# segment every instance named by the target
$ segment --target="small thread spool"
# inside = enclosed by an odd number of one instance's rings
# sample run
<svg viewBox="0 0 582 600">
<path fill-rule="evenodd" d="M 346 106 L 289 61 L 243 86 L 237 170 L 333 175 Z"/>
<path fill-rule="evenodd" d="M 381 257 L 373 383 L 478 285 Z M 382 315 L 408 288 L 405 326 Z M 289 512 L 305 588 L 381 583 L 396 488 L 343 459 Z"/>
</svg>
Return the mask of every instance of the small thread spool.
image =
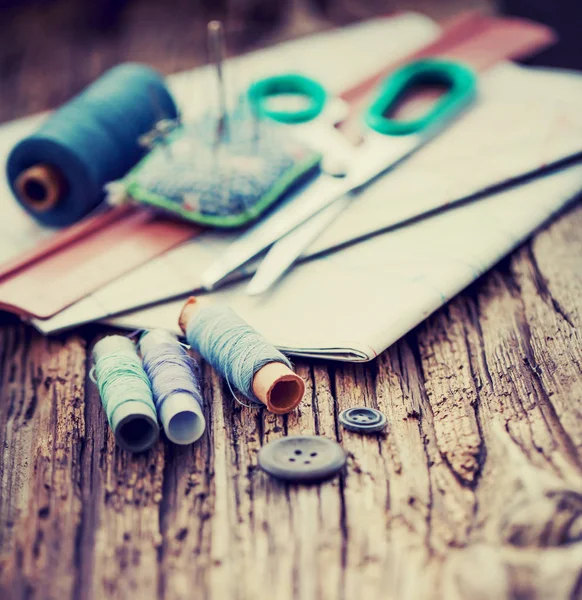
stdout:
<svg viewBox="0 0 582 600">
<path fill-rule="evenodd" d="M 196 441 L 204 434 L 206 423 L 202 409 L 203 397 L 197 375 L 199 367 L 174 335 L 164 330 L 157 329 L 145 333 L 140 339 L 139 346 L 142 355 L 143 365 L 152 385 L 154 400 L 162 426 L 169 440 L 177 444 L 185 445 Z"/>
<path fill-rule="evenodd" d="M 82 92 L 47 118 L 37 131 L 19 142 L 12 150 L 7 160 L 7 177 L 14 194 L 22 206 L 39 221 L 50 226 L 63 226 L 76 222 L 87 214 L 103 200 L 105 184 L 120 178 L 141 159 L 145 151 L 137 142 L 140 136 L 152 129 L 162 112 L 165 118 L 173 119 L 177 117 L 176 106 L 160 75 L 145 65 L 127 63 L 111 69 Z"/>
<path fill-rule="evenodd" d="M 117 335 L 104 337 L 95 346 L 93 352 L 96 381 L 108 420 L 119 446 L 131 452 L 140 452 L 148 449 L 157 441 L 159 429 L 150 383 L 136 350 L 135 344 L 128 338 Z"/>
<path fill-rule="evenodd" d="M 228 307 L 219 305 L 205 305 L 198 299 L 191 296 L 186 303 L 180 315 L 179 324 L 189 343 L 196 350 L 231 384 L 249 400 L 262 403 L 272 412 L 279 414 L 287 413 L 296 408 L 301 401 L 305 391 L 305 383 L 297 374 L 292 371 L 290 363 L 286 357 L 264 339 Z"/>
</svg>

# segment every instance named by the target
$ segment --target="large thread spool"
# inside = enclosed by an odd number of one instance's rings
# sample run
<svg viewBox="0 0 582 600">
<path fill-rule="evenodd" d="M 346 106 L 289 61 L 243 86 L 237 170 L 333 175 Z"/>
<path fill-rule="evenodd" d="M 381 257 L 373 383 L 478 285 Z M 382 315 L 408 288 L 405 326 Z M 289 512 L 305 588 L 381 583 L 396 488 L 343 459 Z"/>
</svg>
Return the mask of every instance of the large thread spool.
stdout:
<svg viewBox="0 0 582 600">
<path fill-rule="evenodd" d="M 210 304 L 205 305 L 199 299 L 191 297 L 186 303 L 180 316 L 179 324 L 191 346 L 232 385 L 250 401 L 263 403 L 271 412 L 279 414 L 287 413 L 296 408 L 303 398 L 305 387 L 304 381 L 292 371 L 290 361 L 273 346 L 266 341 L 231 309 L 227 306 Z"/>
<path fill-rule="evenodd" d="M 139 342 L 144 368 L 150 380 L 158 416 L 168 439 L 174 443 L 183 445 L 195 442 L 203 435 L 206 424 L 202 409 L 203 397 L 198 377 L 199 369 L 197 364 L 174 335 L 164 330 L 156 329 L 144 333 Z"/>
<path fill-rule="evenodd" d="M 118 444 L 126 450 L 133 452 L 141 452 L 151 447 L 158 439 L 159 427 L 150 382 L 143 368 L 141 360 L 137 353 L 135 345 L 129 338 L 117 335 L 104 337 L 95 346 L 93 352 L 95 368 L 95 376 L 104 409 Z"/>
<path fill-rule="evenodd" d="M 121 177 L 143 157 L 144 151 L 137 139 L 150 130 L 161 117 L 172 119 L 177 118 L 177 108 L 160 75 L 147 66 L 129 63 L 112 68 L 82 92 L 51 115 L 37 131 L 19 142 L 10 153 L 7 164 L 8 181 L 19 202 L 35 218 L 48 226 L 64 226 L 75 222 L 87 214 L 103 200 L 105 184 Z"/>
</svg>

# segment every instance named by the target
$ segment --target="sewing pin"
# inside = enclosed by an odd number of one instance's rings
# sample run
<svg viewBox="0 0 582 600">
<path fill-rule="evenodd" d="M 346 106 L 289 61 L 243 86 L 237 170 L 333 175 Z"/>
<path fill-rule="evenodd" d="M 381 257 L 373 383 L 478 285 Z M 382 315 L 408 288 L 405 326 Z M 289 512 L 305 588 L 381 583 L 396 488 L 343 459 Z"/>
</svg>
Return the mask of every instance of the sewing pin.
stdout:
<svg viewBox="0 0 582 600">
<path fill-rule="evenodd" d="M 223 73 L 223 66 L 225 51 L 224 27 L 220 21 L 214 20 L 208 23 L 208 49 L 210 62 L 214 64 L 218 83 L 218 94 L 219 114 L 217 122 L 216 135 L 216 145 L 220 144 L 226 134 L 227 124 L 227 113 L 226 92 Z"/>
</svg>

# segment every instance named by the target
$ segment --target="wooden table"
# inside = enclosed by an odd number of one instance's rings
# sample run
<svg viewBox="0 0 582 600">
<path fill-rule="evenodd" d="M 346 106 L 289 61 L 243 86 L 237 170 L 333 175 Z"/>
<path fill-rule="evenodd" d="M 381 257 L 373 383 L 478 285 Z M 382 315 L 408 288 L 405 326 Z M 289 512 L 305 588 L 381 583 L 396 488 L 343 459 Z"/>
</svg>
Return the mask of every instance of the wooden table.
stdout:
<svg viewBox="0 0 582 600">
<path fill-rule="evenodd" d="M 359 366 L 317 362 L 298 362 L 298 371 L 307 381 L 307 399 L 297 413 L 284 418 L 238 406 L 223 383 L 206 367 L 204 371 L 208 434 L 195 446 L 182 448 L 161 442 L 147 454 L 133 456 L 116 448 L 89 375 L 91 347 L 106 331 L 91 326 L 49 340 L 6 315 L 0 330 L 0 597 L 5 599 L 198 598 L 308 599 L 313 598 L 582 598 L 582 206 L 577 203 L 486 276 L 371 363 Z M 142 26 L 131 10 L 126 28 L 109 38 L 97 35 L 72 38 L 54 50 L 52 68 L 44 69 L 41 39 L 10 47 L 17 58 L 2 61 L 3 77 L 11 85 L 0 112 L 4 119 L 58 104 L 110 64 L 128 58 L 150 61 L 166 71 L 193 65 L 179 11 L 171 16 L 179 35 L 170 37 L 162 21 Z M 283 485 L 257 469 L 256 455 L 261 445 L 288 434 L 319 434 L 339 440 L 350 456 L 346 473 L 330 482 L 311 486 Z M 366 437 L 343 430 L 337 423 L 340 410 L 357 405 L 375 406 L 388 416 L 388 434 Z M 42 30 L 41 17 L 29 15 L 27 28 Z M 146 4 L 143 10 L 163 14 L 161 4 Z M 327 26 L 320 20 L 305 29 Z"/>
</svg>

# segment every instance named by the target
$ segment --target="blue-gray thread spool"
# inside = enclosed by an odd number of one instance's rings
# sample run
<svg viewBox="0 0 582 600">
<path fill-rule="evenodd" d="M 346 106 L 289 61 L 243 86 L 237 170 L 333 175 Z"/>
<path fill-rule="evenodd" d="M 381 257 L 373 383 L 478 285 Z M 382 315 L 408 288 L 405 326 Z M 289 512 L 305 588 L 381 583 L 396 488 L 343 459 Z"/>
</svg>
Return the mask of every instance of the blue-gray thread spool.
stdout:
<svg viewBox="0 0 582 600">
<path fill-rule="evenodd" d="M 153 127 L 163 111 L 167 119 L 176 119 L 178 111 L 161 75 L 147 66 L 129 63 L 111 69 L 82 92 L 46 119 L 37 131 L 19 142 L 10 153 L 7 163 L 7 177 L 14 194 L 26 210 L 45 225 L 62 226 L 74 223 L 86 215 L 104 199 L 104 184 L 122 177 L 146 152 L 138 143 L 138 138 Z M 152 93 L 157 97 L 157 104 L 152 102 Z"/>
<path fill-rule="evenodd" d="M 206 425 L 202 408 L 203 398 L 199 380 L 199 368 L 197 364 L 174 335 L 164 330 L 156 329 L 144 333 L 140 339 L 139 344 L 145 371 L 150 380 L 158 416 L 168 439 L 174 443 L 183 445 L 195 442 L 203 435 Z"/>
<path fill-rule="evenodd" d="M 303 397 L 305 386 L 303 380 L 291 370 L 291 364 L 287 358 L 253 329 L 230 308 L 223 305 L 214 305 L 200 306 L 198 301 L 190 298 L 182 313 L 181 319 L 189 345 L 196 350 L 233 386 L 251 401 L 265 404 L 270 411 L 280 414 L 286 413 L 295 408 Z"/>
</svg>

